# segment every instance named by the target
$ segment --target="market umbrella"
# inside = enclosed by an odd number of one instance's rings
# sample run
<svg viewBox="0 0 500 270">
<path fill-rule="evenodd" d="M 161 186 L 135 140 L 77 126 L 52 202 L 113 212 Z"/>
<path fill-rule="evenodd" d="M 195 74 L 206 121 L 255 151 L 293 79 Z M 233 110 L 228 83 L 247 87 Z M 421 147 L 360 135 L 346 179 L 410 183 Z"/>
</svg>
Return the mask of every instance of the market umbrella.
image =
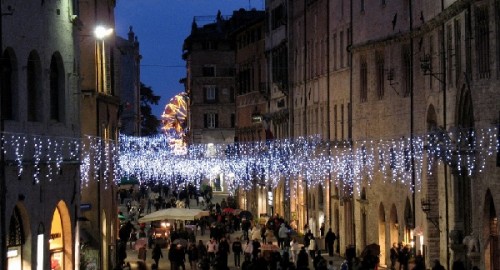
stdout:
<svg viewBox="0 0 500 270">
<path fill-rule="evenodd" d="M 163 209 L 149 214 L 142 217 L 137 221 L 141 223 L 162 220 L 193 220 L 199 218 L 203 211 L 199 209 L 172 208 L 166 208 L 168 209 Z"/>
<path fill-rule="evenodd" d="M 196 215 L 196 218 L 202 218 L 200 217 L 210 216 L 210 212 L 208 211 L 201 211 L 200 213 Z"/>
<path fill-rule="evenodd" d="M 260 249 L 262 251 L 279 251 L 280 249 L 277 245 L 271 244 L 261 244 Z"/>
<path fill-rule="evenodd" d="M 240 209 L 235 209 L 233 212 L 234 215 L 238 215 L 244 210 Z"/>
<path fill-rule="evenodd" d="M 241 211 L 239 215 L 241 218 L 246 217 L 244 218 L 251 220 L 249 219 L 253 219 L 253 216 L 251 212 L 244 210 L 245 211 Z"/>
<path fill-rule="evenodd" d="M 373 243 L 368 245 L 364 248 L 364 249 L 361 254 L 361 257 L 365 257 L 369 252 L 372 256 L 379 256 L 380 254 L 380 245 L 376 244 L 377 243 Z"/>
<path fill-rule="evenodd" d="M 227 208 L 225 208 L 221 211 L 224 213 L 225 213 L 229 214 L 234 212 L 234 209 L 229 207 Z"/>
</svg>

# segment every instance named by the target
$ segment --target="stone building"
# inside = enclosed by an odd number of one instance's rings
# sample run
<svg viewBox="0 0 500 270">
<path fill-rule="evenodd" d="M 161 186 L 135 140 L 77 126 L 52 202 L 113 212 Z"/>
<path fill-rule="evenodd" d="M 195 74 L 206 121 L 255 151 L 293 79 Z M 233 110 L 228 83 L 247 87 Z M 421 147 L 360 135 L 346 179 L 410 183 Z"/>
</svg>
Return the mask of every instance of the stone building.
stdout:
<svg viewBox="0 0 500 270">
<path fill-rule="evenodd" d="M 116 82 L 116 88 L 120 90 L 120 133 L 131 136 L 140 136 L 141 134 L 140 87 L 141 89 L 140 74 L 140 62 L 142 57 L 140 54 L 140 48 L 138 38 L 133 31 L 131 26 L 129 30 L 127 39 L 116 37 L 116 47 L 119 52 L 117 62 L 118 70 L 117 74 L 118 78 Z"/>
<path fill-rule="evenodd" d="M 183 47 L 183 58 L 186 62 L 187 68 L 187 73 L 185 85 L 189 99 L 188 110 L 189 114 L 188 119 L 190 130 L 188 136 L 188 143 L 234 143 L 235 129 L 235 104 L 234 41 L 227 37 L 232 29 L 231 19 L 223 17 L 219 12 L 214 20 L 207 24 L 198 26 L 206 18 L 200 17 L 194 17 L 190 36 L 185 39 Z"/>
<path fill-rule="evenodd" d="M 488 154 L 488 148 L 495 149 L 498 143 L 487 143 L 498 131 L 500 92 L 496 91 L 498 63 L 498 3 L 494 1 L 421 1 L 417 3 L 400 1 L 308 1 L 293 2 L 286 13 L 291 17 L 289 38 L 290 62 L 295 64 L 290 73 L 294 101 L 293 118 L 295 137 L 326 133 L 333 156 L 350 153 L 350 169 L 356 173 L 350 178 L 340 174 L 330 174 L 332 181 L 315 180 L 318 185 L 306 186 L 310 179 L 295 179 L 305 192 L 303 197 L 291 195 L 298 200 L 298 222 L 315 231 L 321 211 L 330 213 L 329 225 L 340 234 L 340 251 L 351 245 L 359 255 L 368 243 L 378 243 L 381 248 L 380 260 L 382 265 L 390 263 L 388 254 L 392 243 L 404 243 L 423 253 L 428 266 L 437 258 L 448 268 L 459 258 L 468 265 L 486 269 L 498 269 L 498 205 L 499 201 L 497 180 L 499 175 L 498 156 Z M 445 153 L 440 152 L 444 144 L 449 150 Z M 326 72 L 321 68 L 326 59 Z M 322 74 L 328 78 L 322 83 Z M 322 103 L 327 110 L 322 113 Z M 326 49 L 321 43 L 326 40 Z"/>
<path fill-rule="evenodd" d="M 267 86 L 266 82 L 267 76 L 266 61 L 266 57 L 264 53 L 264 30 L 265 15 L 264 11 L 251 10 L 247 12 L 249 17 L 254 18 L 243 24 L 242 24 L 231 33 L 231 38 L 235 40 L 236 89 L 235 94 L 236 133 L 235 142 L 242 143 L 258 141 L 262 142 L 269 138 L 270 135 L 265 117 L 268 111 L 268 97 L 266 91 Z M 251 179 L 247 179 L 249 184 L 245 188 L 251 187 L 250 191 L 241 189 L 239 195 L 241 205 L 258 215 L 263 214 L 270 213 L 267 197 L 267 187 L 263 187 L 259 185 L 260 179 L 256 176 Z"/>
<path fill-rule="evenodd" d="M 75 269 L 77 264 L 78 248 L 75 244 L 78 238 L 78 210 L 80 205 L 79 194 L 80 185 L 78 149 L 80 133 L 78 70 L 80 59 L 76 37 L 79 31 L 74 22 L 79 10 L 74 1 L 42 1 L 22 3 L 8 0 L 0 2 L 0 50 L 2 57 L 0 79 L 1 116 L 0 121 L 1 144 L 0 165 L 0 262 L 2 269 L 50 269 L 51 265 L 58 265 L 63 269 Z"/>
<path fill-rule="evenodd" d="M 119 221 L 116 213 L 117 207 L 115 178 L 117 155 L 117 143 L 119 128 L 120 90 L 117 86 L 120 79 L 119 58 L 121 54 L 118 48 L 113 30 L 115 22 L 114 13 L 115 1 L 101 0 L 88 2 L 79 1 L 79 18 L 82 24 L 79 31 L 79 38 L 80 56 L 82 60 L 79 71 L 81 92 L 80 101 L 81 132 L 83 139 L 83 151 L 87 154 L 81 158 L 89 161 L 89 166 L 82 169 L 82 179 L 81 202 L 86 207 L 82 209 L 80 227 L 84 242 L 87 248 L 83 249 L 80 263 L 96 265 L 100 270 L 113 269 L 116 264 L 116 244 Z"/>
</svg>

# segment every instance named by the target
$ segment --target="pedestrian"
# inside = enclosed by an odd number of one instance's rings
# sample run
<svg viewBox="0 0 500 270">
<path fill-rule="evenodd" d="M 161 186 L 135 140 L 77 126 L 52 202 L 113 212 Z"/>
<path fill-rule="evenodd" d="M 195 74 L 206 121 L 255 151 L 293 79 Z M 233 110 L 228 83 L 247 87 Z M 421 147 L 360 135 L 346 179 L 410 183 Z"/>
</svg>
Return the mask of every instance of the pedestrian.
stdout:
<svg viewBox="0 0 500 270">
<path fill-rule="evenodd" d="M 408 246 L 404 246 L 403 248 L 399 250 L 398 256 L 398 260 L 400 264 L 399 269 L 408 270 L 409 268 L 409 256 L 410 256 L 409 252 L 409 248 Z M 399 246 L 402 247 L 402 244 Z"/>
<path fill-rule="evenodd" d="M 198 242 L 198 246 L 197 246 L 199 258 L 202 259 L 206 257 L 207 257 L 207 250 L 202 240 L 199 240 Z"/>
<path fill-rule="evenodd" d="M 331 258 L 334 254 L 334 243 L 336 239 L 336 235 L 335 234 L 330 227 L 327 233 L 326 232 L 325 241 L 325 245 L 329 255 Z"/>
<path fill-rule="evenodd" d="M 301 247 L 301 249 L 298 254 L 297 259 L 296 265 L 297 269 L 308 269 L 308 264 L 309 266 L 307 251 L 306 253 L 305 247 Z"/>
<path fill-rule="evenodd" d="M 170 262 L 171 267 L 169 268 L 172 270 L 178 270 L 178 266 L 177 266 L 175 258 L 176 254 L 175 252 L 176 248 L 176 245 L 174 244 L 170 244 L 168 252 L 168 259 Z"/>
<path fill-rule="evenodd" d="M 336 270 L 336 269 L 333 264 L 333 261 L 331 260 L 329 260 L 327 268 L 327 270 Z"/>
<path fill-rule="evenodd" d="M 239 237 L 238 236 L 232 244 L 232 250 L 234 255 L 234 259 L 235 267 L 240 267 L 240 257 L 243 250 L 242 248 L 242 244 L 240 241 Z"/>
<path fill-rule="evenodd" d="M 176 265 L 176 270 L 179 269 L 186 270 L 185 265 L 185 251 L 182 245 L 181 244 L 177 244 L 175 248 L 174 254 L 174 258 Z"/>
<path fill-rule="evenodd" d="M 390 268 L 391 270 L 395 270 L 396 261 L 397 261 L 399 254 L 397 246 L 397 243 L 394 242 L 392 248 L 390 250 L 390 256 L 391 264 Z"/>
<path fill-rule="evenodd" d="M 138 253 L 138 259 L 139 259 L 145 262 L 147 257 L 147 254 L 146 245 L 143 245 L 139 248 Z"/>
<path fill-rule="evenodd" d="M 162 258 L 163 258 L 163 256 L 160 245 L 156 244 L 155 244 L 153 249 L 152 252 L 152 257 L 155 262 L 155 263 L 158 267 L 159 263 L 159 259 Z"/>
<path fill-rule="evenodd" d="M 289 231 L 287 227 L 286 229 L 285 223 L 281 223 L 280 228 L 278 232 L 278 246 L 282 249 L 284 249 L 285 243 L 288 237 L 288 233 Z"/>
<path fill-rule="evenodd" d="M 215 238 L 211 238 L 208 242 L 206 246 L 207 248 L 207 253 L 211 263 L 215 260 L 215 255 L 217 251 L 217 244 L 215 240 Z"/>
<path fill-rule="evenodd" d="M 293 263 L 297 263 L 297 257 L 300 250 L 300 248 L 299 244 L 295 238 L 293 238 L 290 244 L 291 258 Z"/>
<path fill-rule="evenodd" d="M 228 256 L 230 252 L 230 247 L 228 242 L 224 236 L 223 236 L 220 241 L 218 247 L 218 251 L 220 258 L 220 263 L 221 263 L 220 267 L 223 267 L 221 268 L 226 269 L 228 265 Z"/>
<path fill-rule="evenodd" d="M 320 238 L 322 238 L 326 235 L 324 234 L 325 232 L 325 225 L 326 224 L 322 223 L 320 229 Z"/>
<path fill-rule="evenodd" d="M 243 250 L 245 259 L 246 260 L 250 261 L 252 256 L 253 250 L 253 245 L 251 241 L 249 240 L 247 240 L 245 245 L 244 246 Z"/>
<path fill-rule="evenodd" d="M 261 245 L 259 241 L 257 240 L 259 239 L 254 239 L 252 243 L 252 259 L 255 260 L 257 259 L 260 252 L 260 249 Z"/>
<path fill-rule="evenodd" d="M 188 250 L 188 258 L 191 270 L 196 270 L 198 269 L 197 265 L 198 267 L 199 254 L 198 249 L 194 243 L 194 242 L 190 244 Z"/>
<path fill-rule="evenodd" d="M 312 233 L 311 234 L 311 230 L 308 230 L 306 234 L 304 236 L 304 245 L 307 249 L 309 246 L 311 238 L 313 238 L 314 237 Z"/>
<path fill-rule="evenodd" d="M 433 265 L 432 270 L 445 270 L 444 266 L 440 264 L 440 261 L 436 259 L 435 261 L 434 259 L 434 267 Z"/>
<path fill-rule="evenodd" d="M 312 260 L 315 256 L 317 248 L 316 241 L 314 237 L 315 236 L 312 236 L 309 243 L 308 248 L 309 254 Z"/>
</svg>

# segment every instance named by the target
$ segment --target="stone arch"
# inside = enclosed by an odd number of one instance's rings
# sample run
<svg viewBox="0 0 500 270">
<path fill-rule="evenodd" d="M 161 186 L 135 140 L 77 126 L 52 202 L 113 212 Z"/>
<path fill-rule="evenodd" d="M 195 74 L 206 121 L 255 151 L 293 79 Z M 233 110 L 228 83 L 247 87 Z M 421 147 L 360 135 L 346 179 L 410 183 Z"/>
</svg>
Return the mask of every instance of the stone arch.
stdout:
<svg viewBox="0 0 500 270">
<path fill-rule="evenodd" d="M 41 63 L 39 55 L 37 51 L 33 50 L 29 54 L 27 66 L 26 71 L 27 77 L 26 75 L 27 96 L 26 100 L 27 104 L 27 120 L 33 122 L 41 122 L 43 119 L 43 108 L 42 77 L 42 70 Z"/>
<path fill-rule="evenodd" d="M 364 187 L 362 187 L 360 195 L 360 199 L 363 200 L 367 200 L 366 193 L 366 188 Z"/>
<path fill-rule="evenodd" d="M 50 229 L 50 238 L 49 245 L 50 259 L 51 263 L 57 261 L 61 267 L 61 269 L 73 269 L 73 250 L 72 223 L 70 213 L 65 202 L 60 200 L 54 210 L 54 212 Z"/>
<path fill-rule="evenodd" d="M 392 204 L 390 212 L 390 223 L 389 225 L 390 243 L 396 243 L 400 242 L 399 239 L 399 228 L 400 224 L 399 224 L 397 208 L 396 208 L 395 204 Z"/>
<path fill-rule="evenodd" d="M 65 76 L 64 63 L 62 57 L 59 52 L 55 52 L 52 56 L 50 65 L 49 88 L 49 114 L 50 120 L 52 120 L 60 122 L 64 122 L 65 110 L 66 87 Z"/>
<path fill-rule="evenodd" d="M 380 263 L 385 265 L 386 263 L 386 224 L 385 209 L 383 203 L 380 203 L 379 207 L 378 222 L 378 241 L 380 248 L 380 254 L 379 259 L 380 257 Z"/>
<path fill-rule="evenodd" d="M 484 202 L 483 219 L 483 239 L 486 241 L 482 241 L 484 244 L 484 269 L 489 269 L 496 270 L 500 269 L 500 263 L 499 259 L 500 255 L 499 244 L 499 230 L 498 217 L 492 195 L 489 188 L 486 193 Z M 481 247 L 477 247 L 480 249 L 476 252 L 480 252 Z"/>
<path fill-rule="evenodd" d="M 9 47 L 4 50 L 1 60 L 1 64 L 2 80 L 0 83 L 0 89 L 2 98 L 1 109 L 2 117 L 6 120 L 18 120 L 18 99 L 19 101 L 18 92 L 18 65 L 16 56 L 14 50 Z"/>
<path fill-rule="evenodd" d="M 30 255 L 32 251 L 32 241 L 29 216 L 26 209 L 22 203 L 17 203 L 15 207 L 11 211 L 9 225 L 7 232 L 8 236 L 5 236 L 7 248 L 7 269 L 29 269 L 32 263 Z"/>
<path fill-rule="evenodd" d="M 409 243 L 410 242 L 414 240 L 412 239 L 411 238 L 411 231 L 414 227 L 413 214 L 411 203 L 409 198 L 407 196 L 405 204 L 404 217 L 404 235 L 403 237 L 405 242 Z"/>
</svg>

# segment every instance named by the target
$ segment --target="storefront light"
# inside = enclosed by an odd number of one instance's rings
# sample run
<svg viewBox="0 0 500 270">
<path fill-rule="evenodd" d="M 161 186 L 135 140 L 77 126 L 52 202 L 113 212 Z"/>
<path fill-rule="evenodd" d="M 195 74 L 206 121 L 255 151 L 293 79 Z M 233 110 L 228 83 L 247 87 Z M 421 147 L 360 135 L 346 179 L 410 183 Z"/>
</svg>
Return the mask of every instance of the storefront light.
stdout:
<svg viewBox="0 0 500 270">
<path fill-rule="evenodd" d="M 7 258 L 13 258 L 18 256 L 19 254 L 17 249 L 9 249 L 7 252 Z"/>
</svg>

